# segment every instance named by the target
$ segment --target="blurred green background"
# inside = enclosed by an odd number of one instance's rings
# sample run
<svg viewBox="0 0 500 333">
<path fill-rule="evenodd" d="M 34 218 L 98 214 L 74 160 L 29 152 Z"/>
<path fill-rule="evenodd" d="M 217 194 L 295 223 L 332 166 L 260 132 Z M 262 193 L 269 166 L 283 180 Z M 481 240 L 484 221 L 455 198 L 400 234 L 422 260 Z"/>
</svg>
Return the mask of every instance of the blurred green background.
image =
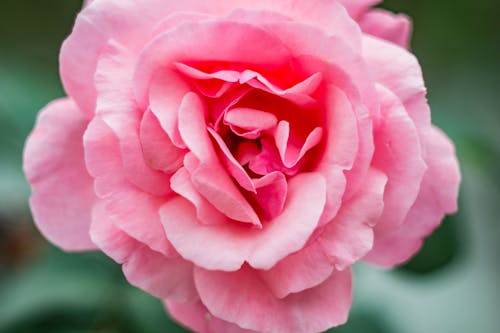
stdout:
<svg viewBox="0 0 500 333">
<path fill-rule="evenodd" d="M 423 65 L 434 122 L 446 131 L 455 141 L 463 175 L 459 213 L 445 220 L 443 224 L 426 242 L 422 251 L 406 265 L 393 271 L 381 271 L 365 265 L 357 265 L 355 271 L 355 301 L 349 323 L 333 331 L 344 333 L 489 333 L 500 332 L 500 159 L 500 111 L 499 107 L 500 71 L 500 4 L 498 0 L 387 0 L 382 6 L 397 12 L 407 13 L 416 21 L 412 47 Z M 33 227 L 27 202 L 29 191 L 21 170 L 21 158 L 24 141 L 32 127 L 38 110 L 51 100 L 64 95 L 58 76 L 58 50 L 63 39 L 70 32 L 75 17 L 81 6 L 80 0 L 0 0 L 0 333 L 81 332 L 95 333 L 128 332 L 134 333 L 185 332 L 166 317 L 160 302 L 125 283 L 118 266 L 99 253 L 66 254 L 48 244 Z"/>
</svg>

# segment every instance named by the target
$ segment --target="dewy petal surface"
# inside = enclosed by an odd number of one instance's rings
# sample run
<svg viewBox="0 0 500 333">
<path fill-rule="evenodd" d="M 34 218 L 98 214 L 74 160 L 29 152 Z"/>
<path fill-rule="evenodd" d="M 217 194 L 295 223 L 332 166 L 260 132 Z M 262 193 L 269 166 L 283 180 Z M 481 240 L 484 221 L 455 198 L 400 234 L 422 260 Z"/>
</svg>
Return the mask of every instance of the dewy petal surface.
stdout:
<svg viewBox="0 0 500 333">
<path fill-rule="evenodd" d="M 26 176 L 32 187 L 30 202 L 33 217 L 38 228 L 50 241 L 66 250 L 88 250 L 96 248 L 90 239 L 89 232 L 92 207 L 97 199 L 94 193 L 93 180 L 85 167 L 82 137 L 89 120 L 71 99 L 61 99 L 53 102 L 41 111 L 34 129 L 25 145 L 23 166 Z"/>
</svg>

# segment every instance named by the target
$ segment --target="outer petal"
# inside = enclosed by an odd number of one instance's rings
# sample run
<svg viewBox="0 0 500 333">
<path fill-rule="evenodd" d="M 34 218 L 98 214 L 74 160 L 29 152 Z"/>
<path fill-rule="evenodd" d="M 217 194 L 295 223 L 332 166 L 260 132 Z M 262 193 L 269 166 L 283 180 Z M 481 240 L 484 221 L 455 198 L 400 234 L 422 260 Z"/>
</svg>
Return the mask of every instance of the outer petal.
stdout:
<svg viewBox="0 0 500 333">
<path fill-rule="evenodd" d="M 357 19 L 371 7 L 381 2 L 383 0 L 336 0 L 339 1 L 345 7 L 351 16 L 355 19 Z"/>
<path fill-rule="evenodd" d="M 316 227 L 325 202 L 325 185 L 323 177 L 316 173 L 296 175 L 288 184 L 288 198 L 282 213 L 273 220 L 268 222 L 263 229 L 253 229 L 234 223 L 219 225 L 204 226 L 197 221 L 195 208 L 182 198 L 175 198 L 166 203 L 160 211 L 161 217 L 167 236 L 181 256 L 203 268 L 230 271 L 238 270 L 245 261 L 256 268 L 268 269 L 288 255 L 301 249 Z"/>
<path fill-rule="evenodd" d="M 181 303 L 169 301 L 165 301 L 165 306 L 172 317 L 187 327 L 195 332 L 202 333 L 251 333 L 256 331 L 246 330 L 232 323 L 227 322 L 211 315 L 203 304 L 199 301 L 192 303 Z"/>
<path fill-rule="evenodd" d="M 34 129 L 27 141 L 24 152 L 24 170 L 33 192 L 30 201 L 31 208 L 35 222 L 42 233 L 52 242 L 66 250 L 87 250 L 96 248 L 89 236 L 89 231 L 92 207 L 96 199 L 93 187 L 93 180 L 85 167 L 83 147 L 83 134 L 88 123 L 88 119 L 83 115 L 73 101 L 69 99 L 63 99 L 51 103 L 41 112 Z"/>
<path fill-rule="evenodd" d="M 100 52 L 106 44 L 109 39 L 115 39 L 136 55 L 154 36 L 158 27 L 165 18 L 179 12 L 196 12 L 213 15 L 223 16 L 238 8 L 274 11 L 291 18 L 319 28 L 330 34 L 350 28 L 356 28 L 356 22 L 344 19 L 346 15 L 344 10 L 337 2 L 328 0 L 314 1 L 303 0 L 297 1 L 291 0 L 277 1 L 255 0 L 219 1 L 190 0 L 176 1 L 153 0 L 147 1 L 123 0 L 109 0 L 107 1 L 97 1 L 86 7 L 78 16 L 72 33 L 65 42 L 62 48 L 60 58 L 62 80 L 67 93 L 74 98 L 82 109 L 90 113 L 94 111 L 96 94 L 93 78 Z"/>
<path fill-rule="evenodd" d="M 412 31 L 412 24 L 410 19 L 406 15 L 398 14 L 394 14 L 388 11 L 375 9 L 370 11 L 363 15 L 360 21 L 360 25 L 363 31 L 364 32 L 369 34 L 394 43 L 404 48 L 408 49 L 409 47 L 410 39 Z"/>
<path fill-rule="evenodd" d="M 368 35 L 364 35 L 363 40 L 363 56 L 376 82 L 380 83 L 388 89 L 398 97 L 418 129 L 421 128 L 427 128 L 430 124 L 430 110 L 425 99 L 426 91 L 420 66 L 415 56 L 406 50 L 392 43 Z"/>
<path fill-rule="evenodd" d="M 161 197 L 156 197 L 138 189 L 127 180 L 124 174 L 118 140 L 112 131 L 100 117 L 95 117 L 91 122 L 84 136 L 85 150 L 85 157 L 88 169 L 95 179 L 95 186 L 98 196 L 106 201 L 106 208 L 116 227 L 135 239 L 147 245 L 156 251 L 167 255 L 172 253 L 172 248 L 165 236 L 159 220 L 159 208 L 166 199 Z"/>
<path fill-rule="evenodd" d="M 95 77 L 97 89 L 97 102 L 96 111 L 113 131 L 119 140 L 124 173 L 131 182 L 143 190 L 156 195 L 164 195 L 170 192 L 168 185 L 168 177 L 162 172 L 151 168 L 145 161 L 139 134 L 141 123 L 142 112 L 138 109 L 133 95 L 132 82 L 134 63 L 133 55 L 121 45 L 111 39 L 101 54 Z"/>
<path fill-rule="evenodd" d="M 235 323 L 244 328 L 269 333 L 292 332 L 296 333 L 317 332 L 345 323 L 352 302 L 351 287 L 351 274 L 349 270 L 341 272 L 334 272 L 330 278 L 318 286 L 296 294 L 292 294 L 282 299 L 276 298 L 259 277 L 257 272 L 247 266 L 235 272 L 208 271 L 199 268 L 195 268 L 195 283 L 200 295 L 201 300 L 213 315 L 227 321 Z"/>
<path fill-rule="evenodd" d="M 387 237 L 376 240 L 373 249 L 365 259 L 369 262 L 384 267 L 391 267 L 405 261 L 417 251 L 422 243 L 422 239 L 428 235 L 438 226 L 444 215 L 454 213 L 457 208 L 458 187 L 460 182 L 460 173 L 453 146 L 449 139 L 439 130 L 433 127 L 428 131 L 423 139 L 426 150 L 425 160 L 428 165 L 428 169 L 424 177 L 418 198 L 410 210 L 403 225 L 392 234 Z"/>
<path fill-rule="evenodd" d="M 275 296 L 282 299 L 292 293 L 298 293 L 310 288 L 315 287 L 322 283 L 334 273 L 334 266 L 324 252 L 319 242 L 314 242 L 299 251 L 288 256 L 280 261 L 269 270 L 265 271 L 259 271 L 260 276 L 270 289 Z"/>
<path fill-rule="evenodd" d="M 192 264 L 180 258 L 167 258 L 157 252 L 150 249 L 144 244 L 134 239 L 116 227 L 102 200 L 94 207 L 91 231 L 92 240 L 108 255 L 119 263 L 123 264 L 123 271 L 127 279 L 131 284 L 140 288 L 157 297 L 183 301 L 191 301 L 197 299 L 197 293 L 193 281 Z"/>
<path fill-rule="evenodd" d="M 373 227 L 378 221 L 384 207 L 383 197 L 387 178 L 383 173 L 375 169 L 371 169 L 361 191 L 357 193 L 354 197 L 347 202 L 343 203 L 342 207 L 335 219 L 327 225 L 317 241 L 321 244 L 323 251 L 327 255 L 338 270 L 344 270 L 353 264 L 369 252 L 373 245 Z"/>
<path fill-rule="evenodd" d="M 382 86 L 377 86 L 381 100 L 381 119 L 374 132 L 375 146 L 375 152 L 372 165 L 387 174 L 388 180 L 384 196 L 384 211 L 379 222 L 374 229 L 378 237 L 392 232 L 402 224 L 410 208 L 415 201 L 419 192 L 421 182 L 427 167 L 424 161 L 417 131 L 413 122 L 396 96 Z"/>
</svg>

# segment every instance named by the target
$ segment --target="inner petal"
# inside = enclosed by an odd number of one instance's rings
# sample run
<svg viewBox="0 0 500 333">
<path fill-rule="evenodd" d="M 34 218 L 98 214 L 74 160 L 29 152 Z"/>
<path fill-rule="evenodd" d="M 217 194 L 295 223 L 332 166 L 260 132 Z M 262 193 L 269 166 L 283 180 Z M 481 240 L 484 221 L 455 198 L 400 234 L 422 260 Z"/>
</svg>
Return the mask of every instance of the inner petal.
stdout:
<svg viewBox="0 0 500 333">
<path fill-rule="evenodd" d="M 319 127 L 314 128 L 312 132 L 310 132 L 302 146 L 299 146 L 290 136 L 290 124 L 286 121 L 280 121 L 277 127 L 275 135 L 275 142 L 284 166 L 290 168 L 296 165 L 299 161 L 307 152 L 320 143 L 323 133 L 323 129 Z"/>
<path fill-rule="evenodd" d="M 225 113 L 224 119 L 224 123 L 228 125 L 234 133 L 247 139 L 254 139 L 258 138 L 261 132 L 275 127 L 278 122 L 277 117 L 271 113 L 266 112 L 250 108 L 234 108 Z"/>
<path fill-rule="evenodd" d="M 220 135 L 211 128 L 207 128 L 208 132 L 209 132 L 216 142 L 219 148 L 222 153 L 222 157 L 229 172 L 238 183 L 247 191 L 256 192 L 255 186 L 245 170 L 240 164 L 234 157 Z"/>
</svg>

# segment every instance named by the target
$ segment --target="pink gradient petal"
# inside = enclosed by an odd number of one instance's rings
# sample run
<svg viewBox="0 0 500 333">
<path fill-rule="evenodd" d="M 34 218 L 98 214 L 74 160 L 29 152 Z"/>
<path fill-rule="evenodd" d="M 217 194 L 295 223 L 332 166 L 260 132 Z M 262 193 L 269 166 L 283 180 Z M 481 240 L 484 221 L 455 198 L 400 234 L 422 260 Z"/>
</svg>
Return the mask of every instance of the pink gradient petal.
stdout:
<svg viewBox="0 0 500 333">
<path fill-rule="evenodd" d="M 430 124 L 430 110 L 425 100 L 426 91 L 420 66 L 415 56 L 404 49 L 394 44 L 368 35 L 364 35 L 363 40 L 363 55 L 375 80 L 394 93 L 401 101 L 411 118 L 415 123 L 418 128 L 427 128 Z"/>
<path fill-rule="evenodd" d="M 106 210 L 106 202 L 103 200 L 99 200 L 93 208 L 92 213 L 92 222 L 90 228 L 90 235 L 93 242 L 108 256 L 120 264 L 125 263 L 134 250 L 141 245 L 138 241 L 132 238 L 127 234 L 116 227 Z"/>
<path fill-rule="evenodd" d="M 235 158 L 237 158 L 236 159 L 240 165 L 246 165 L 260 153 L 260 148 L 257 142 L 253 141 L 243 141 L 238 147 Z"/>
<path fill-rule="evenodd" d="M 108 113 L 102 116 L 104 121 L 118 138 L 123 166 L 123 173 L 129 181 L 140 189 L 153 195 L 159 196 L 163 196 L 172 192 L 169 186 L 169 176 L 161 171 L 153 169 L 146 163 L 141 144 L 139 131 L 141 119 L 138 114 Z"/>
<path fill-rule="evenodd" d="M 289 180 L 288 195 L 282 214 L 267 223 L 263 229 L 255 229 L 247 228 L 237 224 L 229 224 L 209 226 L 203 226 L 197 221 L 195 209 L 188 202 L 181 198 L 173 198 L 164 205 L 160 212 L 162 220 L 167 236 L 181 256 L 201 267 L 229 271 L 233 271 L 239 269 L 243 263 L 247 262 L 255 268 L 268 269 L 289 254 L 301 249 L 314 230 L 321 214 L 325 199 L 325 186 L 323 178 L 319 175 L 314 173 L 307 174 L 303 173 Z"/>
<path fill-rule="evenodd" d="M 111 40 L 101 54 L 95 76 L 97 91 L 97 102 L 96 111 L 114 132 L 119 139 L 124 171 L 128 179 L 138 187 L 155 195 L 164 195 L 169 193 L 168 180 L 165 174 L 159 171 L 152 169 L 145 163 L 139 137 L 139 132 L 141 112 L 137 108 L 131 87 L 134 61 L 131 54 L 119 44 Z"/>
<path fill-rule="evenodd" d="M 238 81 L 239 74 L 237 71 L 227 70 L 223 70 L 212 73 L 206 73 L 193 67 L 180 63 L 175 63 L 175 67 L 182 73 L 190 78 L 195 79 L 194 83 L 200 92 L 204 95 L 211 98 L 219 98 L 235 85 L 233 83 Z"/>
<path fill-rule="evenodd" d="M 193 281 L 193 265 L 181 258 L 168 258 L 152 250 L 143 244 L 135 250 L 123 265 L 123 272 L 127 279 L 131 284 L 144 290 L 156 297 L 170 300 L 183 302 L 196 300 L 199 297 Z"/>
<path fill-rule="evenodd" d="M 224 81 L 233 83 L 238 82 L 240 75 L 238 71 L 230 70 L 224 70 L 216 71 L 212 73 L 208 73 L 188 65 L 178 62 L 174 65 L 180 72 L 192 78 L 202 80 L 218 79 Z"/>
<path fill-rule="evenodd" d="M 316 73 L 302 81 L 288 88 L 283 89 L 277 86 L 272 83 L 262 75 L 252 70 L 246 70 L 241 73 L 241 76 L 239 82 L 248 84 L 250 86 L 289 100 L 300 106 L 307 107 L 315 104 L 315 100 L 310 95 L 314 93 L 320 84 L 322 78 L 321 73 Z"/>
<path fill-rule="evenodd" d="M 327 106 L 327 118 L 325 128 L 327 128 L 325 143 L 325 149 L 316 170 L 324 175 L 327 182 L 327 200 L 323 214 L 320 223 L 322 225 L 330 221 L 336 214 L 341 205 L 341 201 L 345 190 L 346 180 L 343 171 L 351 169 L 354 163 L 358 151 L 359 139 L 356 115 L 345 93 L 333 86 L 329 86 L 325 102 Z"/>
<path fill-rule="evenodd" d="M 419 192 L 421 182 L 427 168 L 423 158 L 418 135 L 415 126 L 397 97 L 383 86 L 377 85 L 381 101 L 381 112 L 382 118 L 374 130 L 375 152 L 372 165 L 385 173 L 388 178 L 384 196 L 384 211 L 375 229 L 376 237 L 382 237 L 392 232 L 403 223 L 408 211 L 415 201 Z"/>
<path fill-rule="evenodd" d="M 343 6 L 336 1 L 324 0 L 308 1 L 310 0 L 288 0 L 278 1 L 256 0 L 238 0 L 229 2 L 232 9 L 239 8 L 244 8 L 248 11 L 265 12 L 274 12 L 279 14 L 280 16 L 289 17 L 291 21 L 299 22 L 299 24 L 306 26 L 310 26 L 323 31 L 327 36 L 342 36 L 351 47 L 355 48 L 359 48 L 360 43 L 359 29 L 356 22 L 351 19 Z M 284 21 L 276 15 L 261 15 L 263 14 L 245 16 L 240 13 L 234 16 L 235 19 L 239 18 L 245 20 L 246 17 L 250 18 L 252 24 L 258 24 L 262 26 L 267 23 Z"/>
<path fill-rule="evenodd" d="M 186 23 L 168 31 L 162 34 L 152 41 L 141 53 L 135 73 L 135 89 L 140 105 L 146 106 L 148 90 L 154 73 L 160 70 L 166 70 L 179 62 L 186 63 L 193 61 L 201 62 L 216 59 L 220 62 L 231 62 L 242 63 L 248 66 L 265 66 L 266 70 L 272 70 L 286 65 L 290 57 L 289 53 L 281 41 L 269 33 L 249 24 L 225 21 L 209 21 L 194 24 Z M 245 36 L 245 42 L 241 43 L 241 36 Z M 221 39 L 225 43 L 220 43 Z"/>
<path fill-rule="evenodd" d="M 418 251 L 422 243 L 422 239 L 427 236 L 438 226 L 445 214 L 450 214 L 455 212 L 457 208 L 458 189 L 460 181 L 460 173 L 453 145 L 450 141 L 439 129 L 432 127 L 424 138 L 425 158 L 428 168 L 421 185 L 419 195 L 410 210 L 403 224 L 395 232 L 384 238 L 376 239 L 373 249 L 365 259 L 368 262 L 386 268 L 390 268 L 407 260 Z"/>
<path fill-rule="evenodd" d="M 95 179 L 96 194 L 105 201 L 106 209 L 116 228 L 120 229 L 133 238 L 149 246 L 156 251 L 168 255 L 174 251 L 166 238 L 159 222 L 158 205 L 164 202 L 166 198 L 156 197 L 139 190 L 128 181 L 124 174 L 121 159 L 119 144 L 113 132 L 101 118 L 95 117 L 90 123 L 84 136 L 85 154 L 85 160 L 90 173 Z"/>
<path fill-rule="evenodd" d="M 322 136 L 324 130 L 320 127 L 316 127 L 307 137 L 302 146 L 296 146 L 290 142 L 290 134 L 294 135 L 290 131 L 290 124 L 285 120 L 280 121 L 276 129 L 275 136 L 276 147 L 277 147 L 284 166 L 288 168 L 293 168 L 302 158 L 307 152 L 320 143 Z"/>
<path fill-rule="evenodd" d="M 412 31 L 412 23 L 408 16 L 401 14 L 394 14 L 386 10 L 374 9 L 364 14 L 360 21 L 360 25 L 363 31 L 364 32 L 377 37 L 394 43 L 406 49 L 409 48 L 410 39 Z"/>
<path fill-rule="evenodd" d="M 107 44 L 107 36 L 102 32 L 87 18 L 80 14 L 77 18 L 71 35 L 66 39 L 61 48 L 59 62 L 61 79 L 65 90 L 75 101 L 80 109 L 84 112 L 90 115 L 95 112 L 96 98 L 96 91 L 94 81 L 94 75 L 97 64 L 99 51 Z"/>
<path fill-rule="evenodd" d="M 261 144 L 260 151 L 257 155 L 250 159 L 248 166 L 255 173 L 259 175 L 265 175 L 275 171 L 279 171 L 287 175 L 292 176 L 296 175 L 299 171 L 300 164 L 296 164 L 293 168 L 286 168 L 283 164 L 278 149 L 276 148 L 275 139 L 265 136 L 261 138 L 260 143 Z"/>
<path fill-rule="evenodd" d="M 277 298 L 283 298 L 292 293 L 298 293 L 310 288 L 315 287 L 322 283 L 331 276 L 334 271 L 334 266 L 326 255 L 318 242 L 314 242 L 299 251 L 288 256 L 280 261 L 269 270 L 265 271 L 259 271 L 259 275 Z"/>
<path fill-rule="evenodd" d="M 283 210 L 287 196 L 288 188 L 287 180 L 283 173 L 279 172 L 272 172 L 258 179 L 254 179 L 253 183 L 256 189 L 256 192 L 254 196 L 262 209 L 263 209 L 265 216 L 268 220 L 271 220 L 278 216 Z"/>
<path fill-rule="evenodd" d="M 170 1 L 158 0 L 151 0 L 147 2 L 140 2 L 129 0 L 109 0 L 94 2 L 91 6 L 87 6 L 78 16 L 72 33 L 64 43 L 61 54 L 61 72 L 64 86 L 69 95 L 73 97 L 84 112 L 93 112 L 95 105 L 95 89 L 93 83 L 94 74 L 100 52 L 109 39 L 114 39 L 136 54 L 159 32 L 158 27 L 165 18 L 175 13 L 184 12 L 196 12 L 204 14 L 223 16 L 238 8 L 273 11 L 324 30 L 329 34 L 351 31 L 357 27 L 356 23 L 348 18 L 342 7 L 336 2 L 325 0 L 311 2 L 306 0 L 296 1 L 289 0 L 283 1 L 251 0 L 225 1 L 218 1 L 209 5 L 205 1 L 199 0 Z M 203 40 L 203 38 L 186 38 L 186 40 Z M 217 45 L 220 43 L 212 43 L 208 44 Z M 120 20 L 115 19 L 120 16 Z"/>
<path fill-rule="evenodd" d="M 161 127 L 159 122 L 155 115 L 148 109 L 144 114 L 140 126 L 140 141 L 145 161 L 153 169 L 162 171 L 166 173 L 170 173 L 175 171 L 182 165 L 182 161 L 186 151 L 175 146 Z"/>
<path fill-rule="evenodd" d="M 124 185 L 121 190 L 104 199 L 107 204 L 107 212 L 112 216 L 115 226 L 135 239 L 148 246 L 153 250 L 168 256 L 172 255 L 175 251 L 167 239 L 159 219 L 159 209 L 167 199 L 153 196 L 146 193 Z"/>
<path fill-rule="evenodd" d="M 158 119 L 162 127 L 169 137 L 173 144 L 179 148 L 185 148 L 185 145 L 180 135 L 178 128 L 178 111 L 184 97 L 190 90 L 189 84 L 179 75 L 175 71 L 159 71 L 153 76 L 149 92 L 149 107 Z"/>
<path fill-rule="evenodd" d="M 333 273 L 330 278 L 318 286 L 296 294 L 292 294 L 282 299 L 276 298 L 261 279 L 256 271 L 244 266 L 241 270 L 233 272 L 209 271 L 196 267 L 195 272 L 195 283 L 200 295 L 201 300 L 213 315 L 227 321 L 235 323 L 243 328 L 255 330 L 261 332 L 285 333 L 292 332 L 297 333 L 318 332 L 346 323 L 352 300 L 351 289 L 351 274 L 349 270 Z"/>
<path fill-rule="evenodd" d="M 291 52 L 295 56 L 305 72 L 313 73 L 321 72 L 323 76 L 323 81 L 339 88 L 346 94 L 356 114 L 358 126 L 358 137 L 359 147 L 356 157 L 356 161 L 351 170 L 345 172 L 348 186 L 344 197 L 348 198 L 357 192 L 368 170 L 373 153 L 372 130 L 372 121 L 371 117 L 377 115 L 379 108 L 377 95 L 367 65 L 358 48 L 349 45 L 345 39 L 336 35 L 328 36 L 322 31 L 295 23 L 281 22 L 277 24 L 264 25 L 264 28 L 272 31 L 289 47 Z M 360 34 L 356 30 L 353 34 Z"/>
<path fill-rule="evenodd" d="M 232 132 L 246 139 L 257 139 L 263 131 L 269 130 L 275 127 L 278 121 L 274 114 L 250 108 L 232 108 L 224 114 L 224 123 L 228 125 L 231 128 Z"/>
<path fill-rule="evenodd" d="M 254 331 L 244 329 L 232 323 L 227 322 L 211 315 L 203 304 L 199 301 L 192 303 L 181 303 L 169 301 L 165 301 L 165 305 L 170 315 L 176 320 L 186 327 L 198 333 L 258 333 Z"/>
<path fill-rule="evenodd" d="M 321 245 L 324 252 L 335 266 L 336 270 L 344 270 L 366 255 L 373 245 L 373 226 L 377 223 L 384 208 L 384 189 L 387 182 L 387 177 L 381 172 L 375 169 L 370 169 L 361 191 L 359 192 L 348 201 L 344 203 L 334 220 L 327 225 L 317 240 Z"/>
<path fill-rule="evenodd" d="M 107 124 L 98 116 L 93 118 L 84 134 L 83 138 L 85 154 L 85 163 L 90 175 L 94 178 L 94 186 L 96 194 L 100 198 L 105 198 L 119 190 L 124 181 L 123 169 L 120 150 L 119 143 L 117 138 Z"/>
<path fill-rule="evenodd" d="M 174 191 L 188 200 L 196 207 L 198 221 L 203 224 L 219 224 L 228 222 L 228 218 L 219 211 L 198 193 L 191 181 L 191 177 L 189 173 L 185 168 L 181 168 L 171 177 L 171 186 L 173 191 Z"/>
<path fill-rule="evenodd" d="M 179 130 L 184 141 L 191 152 L 199 161 L 199 165 L 191 172 L 192 180 L 194 186 L 213 206 L 226 215 L 231 218 L 238 221 L 252 224 L 257 227 L 261 225 L 258 217 L 254 211 L 229 177 L 227 173 L 221 166 L 208 135 L 205 119 L 205 110 L 199 97 L 193 93 L 188 93 L 183 100 L 182 104 L 179 111 Z"/>
<path fill-rule="evenodd" d="M 360 16 L 361 16 L 373 6 L 383 1 L 381 0 L 336 0 L 338 1 L 345 7 L 351 16 L 352 17 L 357 20 Z"/>
<path fill-rule="evenodd" d="M 251 179 L 247 173 L 244 169 L 234 157 L 230 151 L 226 144 L 217 132 L 210 128 L 206 128 L 216 143 L 222 153 L 222 158 L 226 167 L 229 172 L 238 183 L 241 187 L 248 191 L 256 193 L 255 187 Z"/>
<path fill-rule="evenodd" d="M 105 202 L 101 201 L 94 207 L 91 231 L 92 238 L 105 253 L 123 266 L 123 271 L 127 279 L 131 284 L 148 292 L 156 297 L 165 298 L 181 301 L 189 301 L 197 299 L 197 293 L 193 282 L 193 265 L 179 257 L 168 258 L 157 252 L 152 250 L 144 244 L 134 239 L 116 227 Z"/>
<path fill-rule="evenodd" d="M 97 199 L 93 187 L 93 180 L 85 167 L 82 137 L 89 120 L 85 116 L 72 99 L 60 99 L 49 104 L 40 112 L 34 129 L 26 143 L 23 156 L 23 168 L 32 189 L 30 205 L 34 220 L 38 228 L 51 242 L 68 251 L 90 250 L 96 248 L 89 236 L 92 207 Z"/>
</svg>

